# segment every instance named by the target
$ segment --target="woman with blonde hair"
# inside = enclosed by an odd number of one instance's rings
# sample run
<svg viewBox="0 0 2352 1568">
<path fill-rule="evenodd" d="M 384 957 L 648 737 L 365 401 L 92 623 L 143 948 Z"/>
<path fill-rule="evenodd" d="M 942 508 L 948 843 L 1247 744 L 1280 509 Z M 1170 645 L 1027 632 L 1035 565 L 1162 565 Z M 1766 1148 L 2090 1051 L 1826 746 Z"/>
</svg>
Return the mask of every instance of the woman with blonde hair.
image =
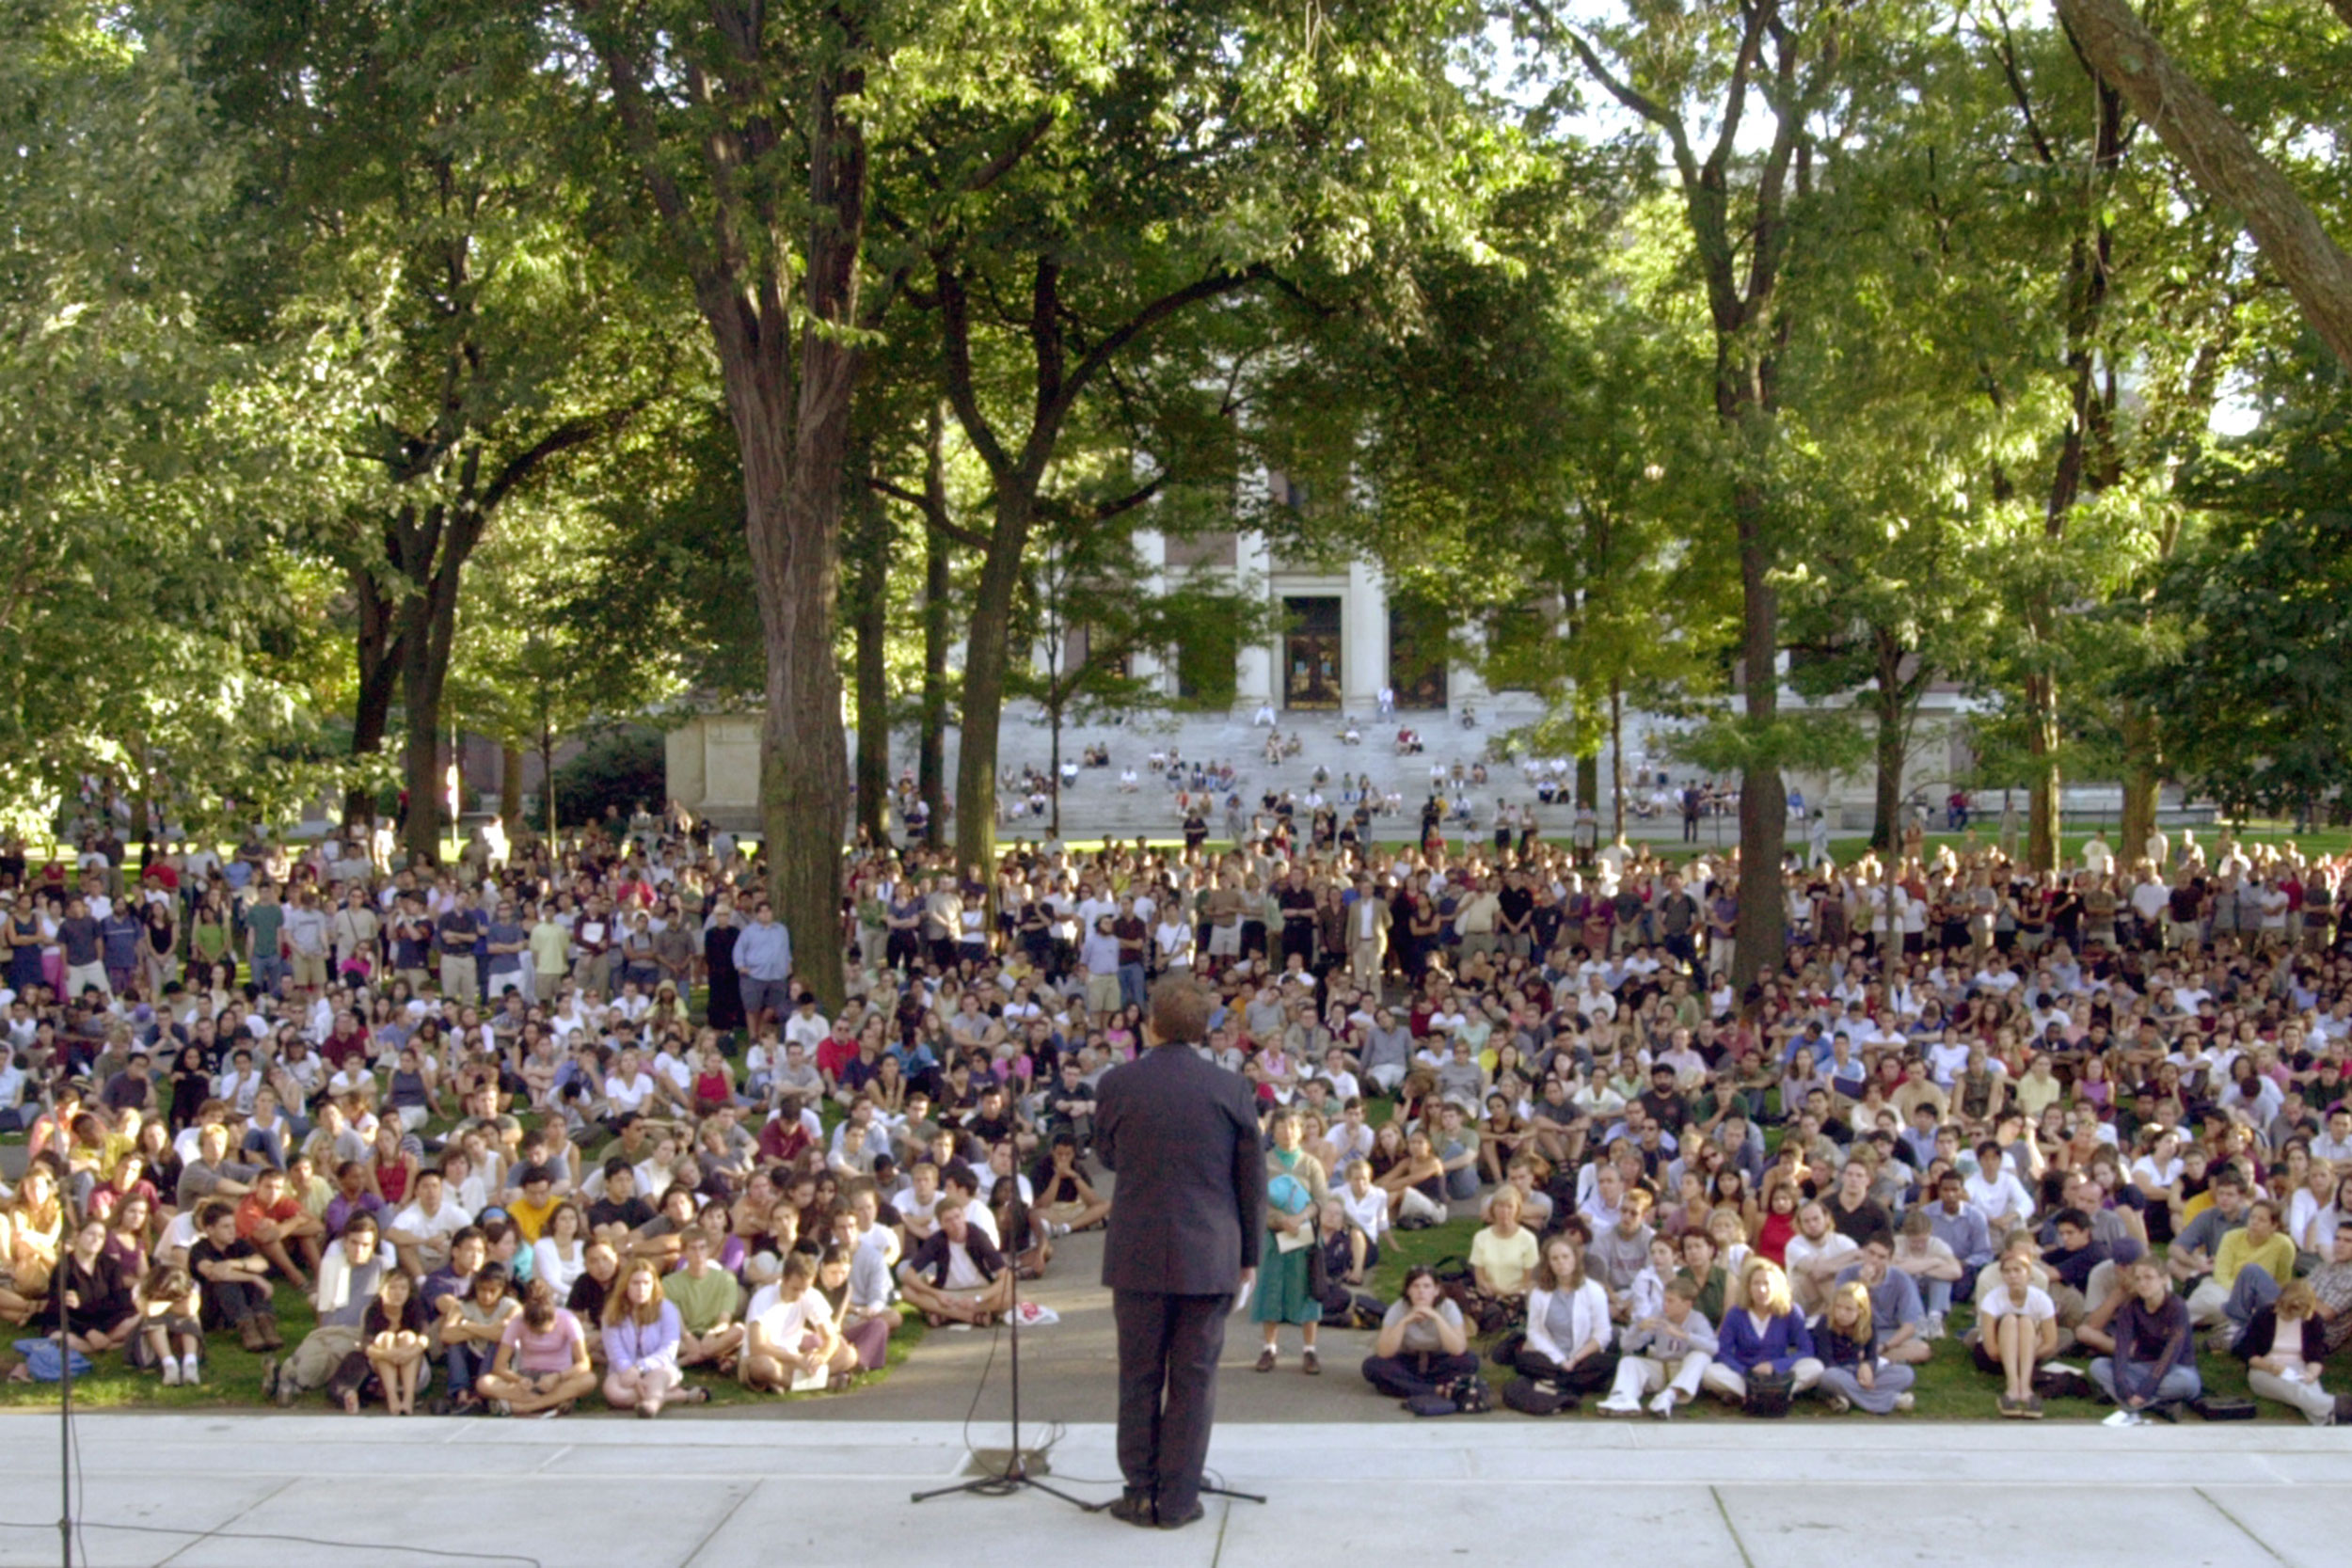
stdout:
<svg viewBox="0 0 2352 1568">
<path fill-rule="evenodd" d="M 634 1408 L 641 1418 L 656 1418 L 667 1402 L 698 1403 L 707 1402 L 707 1390 L 685 1387 L 676 1357 L 683 1325 L 677 1307 L 667 1300 L 658 1271 L 651 1259 L 633 1259 L 607 1295 L 602 1315 L 602 1341 L 606 1370 L 602 1388 L 612 1408 Z"/>
<path fill-rule="evenodd" d="M 1876 1330 L 1867 1288 L 1858 1279 L 1834 1288 L 1816 1338 L 1816 1350 L 1823 1367 L 1819 1386 L 1833 1414 L 1857 1407 L 1876 1416 L 1910 1408 L 1914 1373 L 1911 1367 L 1883 1359 L 1876 1352 Z"/>
<path fill-rule="evenodd" d="M 1704 1376 L 1701 1386 L 1736 1403 L 1747 1399 L 1750 1377 L 1761 1371 L 1790 1378 L 1792 1394 L 1800 1394 L 1816 1386 L 1824 1370 L 1803 1315 L 1794 1310 L 1788 1276 L 1779 1265 L 1759 1256 L 1751 1256 L 1741 1272 L 1734 1304 L 1726 1308 L 1719 1330 L 1716 1358 Z"/>
<path fill-rule="evenodd" d="M 2312 1426 L 2330 1426 L 2338 1420 L 2338 1399 L 2323 1390 L 2321 1378 L 2327 1347 L 2327 1326 L 2319 1313 L 2317 1292 L 2308 1281 L 2296 1279 L 2284 1286 L 2274 1305 L 2258 1309 L 2235 1342 L 2233 1352 L 2247 1363 L 2249 1386 L 2255 1395 L 2297 1409 Z"/>
<path fill-rule="evenodd" d="M 0 1319 L 21 1324 L 29 1322 L 47 1296 L 62 1246 L 64 1209 L 54 1164 L 44 1156 L 28 1164 L 13 1198 L 0 1213 Z"/>
</svg>

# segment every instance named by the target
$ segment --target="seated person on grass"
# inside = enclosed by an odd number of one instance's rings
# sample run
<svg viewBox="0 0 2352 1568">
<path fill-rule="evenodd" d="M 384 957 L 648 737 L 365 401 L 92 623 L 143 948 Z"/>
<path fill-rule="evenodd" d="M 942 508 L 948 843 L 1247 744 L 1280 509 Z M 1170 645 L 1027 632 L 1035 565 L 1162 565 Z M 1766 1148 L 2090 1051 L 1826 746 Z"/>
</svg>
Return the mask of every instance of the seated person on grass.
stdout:
<svg viewBox="0 0 2352 1568">
<path fill-rule="evenodd" d="M 188 1270 L 201 1291 L 201 1322 L 208 1330 L 233 1329 L 248 1351 L 267 1351 L 282 1345 L 272 1303 L 268 1260 L 236 1234 L 234 1204 L 227 1198 L 207 1199 L 196 1212 L 200 1234 L 188 1252 Z"/>
<path fill-rule="evenodd" d="M 237 1223 L 238 1236 L 253 1244 L 295 1289 L 307 1293 L 312 1286 L 309 1270 L 316 1270 L 323 1251 L 324 1222 L 308 1214 L 297 1198 L 289 1191 L 283 1171 L 266 1167 L 256 1174 L 251 1191 L 238 1202 Z"/>
<path fill-rule="evenodd" d="M 944 1204 L 939 1211 L 939 1228 L 914 1248 L 899 1265 L 898 1281 L 907 1300 L 934 1328 L 951 1323 L 978 1326 L 992 1323 L 995 1315 L 1011 1309 L 1013 1291 L 1012 1272 L 996 1245 L 969 1219 L 964 1209 Z"/>
<path fill-rule="evenodd" d="M 723 1374 L 733 1374 L 746 1332 L 739 1315 L 742 1301 L 741 1289 L 734 1275 L 714 1261 L 724 1239 L 707 1227 L 725 1223 L 724 1209 L 715 1206 L 704 1215 L 705 1222 L 681 1233 L 681 1265 L 663 1281 L 667 1299 L 681 1319 L 676 1358 L 681 1368 L 708 1364 Z"/>
<path fill-rule="evenodd" d="M 781 1259 L 781 1273 L 771 1297 L 767 1291 L 748 1320 L 739 1373 L 743 1386 L 755 1391 L 788 1392 L 796 1382 L 812 1383 L 820 1376 L 828 1387 L 846 1386 L 849 1371 L 832 1365 L 845 1348 L 824 1296 L 814 1286 L 818 1261 L 807 1252 L 794 1250 Z"/>
<path fill-rule="evenodd" d="M 323 1254 L 313 1299 L 318 1323 L 274 1373 L 264 1370 L 264 1394 L 290 1407 L 305 1389 L 326 1388 L 348 1357 L 361 1351 L 366 1338 L 364 1324 L 368 1310 L 379 1293 L 385 1273 L 397 1271 L 396 1252 L 381 1242 L 379 1223 L 372 1212 L 356 1210 L 346 1221 L 339 1237 Z"/>
<path fill-rule="evenodd" d="M 480 1375 L 475 1386 L 494 1414 L 535 1415 L 547 1412 L 562 1413 L 596 1388 L 582 1326 L 569 1310 L 557 1306 L 553 1291 L 545 1281 L 533 1280 L 526 1290 L 521 1312 L 506 1321 L 490 1369 Z"/>
</svg>

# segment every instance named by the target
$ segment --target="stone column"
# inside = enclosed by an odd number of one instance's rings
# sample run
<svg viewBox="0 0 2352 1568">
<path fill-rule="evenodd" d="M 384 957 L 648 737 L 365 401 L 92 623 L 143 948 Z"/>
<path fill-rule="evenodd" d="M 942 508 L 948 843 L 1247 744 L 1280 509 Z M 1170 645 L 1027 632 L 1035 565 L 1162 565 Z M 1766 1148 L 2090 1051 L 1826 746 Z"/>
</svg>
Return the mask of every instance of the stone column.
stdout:
<svg viewBox="0 0 2352 1568">
<path fill-rule="evenodd" d="M 1349 562 L 1346 595 L 1343 606 L 1343 705 L 1347 713 L 1361 718 L 1375 714 L 1377 694 L 1390 674 L 1389 611 L 1384 574 L 1375 566 L 1359 559 Z"/>
<path fill-rule="evenodd" d="M 1138 559 L 1146 569 L 1142 586 L 1148 594 L 1158 595 L 1167 591 L 1166 543 L 1164 534 L 1156 529 L 1138 529 L 1133 537 L 1133 545 Z M 1132 672 L 1136 680 L 1148 683 L 1153 689 L 1173 692 L 1174 673 L 1155 653 L 1138 652 L 1132 660 Z"/>
<path fill-rule="evenodd" d="M 1262 703 L 1275 700 L 1280 633 L 1278 628 L 1267 641 L 1244 644 L 1238 653 L 1236 681 L 1236 705 L 1247 710 L 1253 710 Z M 1258 593 L 1271 598 L 1271 551 L 1263 533 L 1247 530 L 1237 536 L 1236 571 L 1241 580 L 1253 585 Z"/>
</svg>

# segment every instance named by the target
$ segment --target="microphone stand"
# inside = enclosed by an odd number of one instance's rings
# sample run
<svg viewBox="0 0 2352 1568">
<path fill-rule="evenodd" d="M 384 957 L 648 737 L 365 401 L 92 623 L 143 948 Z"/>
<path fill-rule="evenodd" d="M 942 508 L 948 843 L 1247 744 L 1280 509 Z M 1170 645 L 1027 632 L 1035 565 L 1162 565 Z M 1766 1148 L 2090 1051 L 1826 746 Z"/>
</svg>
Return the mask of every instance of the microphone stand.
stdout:
<svg viewBox="0 0 2352 1568">
<path fill-rule="evenodd" d="M 912 1501 L 917 1504 L 942 1497 L 965 1494 L 983 1497 L 1010 1497 L 1026 1488 L 1046 1494 L 1084 1512 L 1092 1513 L 1096 1507 L 1066 1493 L 1030 1474 L 1021 1443 L 1020 1362 L 1020 1331 L 1021 1301 L 1018 1250 L 1005 1260 L 1010 1287 L 1010 1305 L 1008 1314 L 1010 1340 L 1010 1447 L 1003 1470 L 965 1481 L 912 1494 Z M 1028 1208 L 1016 1198 L 1013 1209 L 1019 1223 L 1006 1227 L 1017 1237 L 1028 1228 Z"/>
</svg>

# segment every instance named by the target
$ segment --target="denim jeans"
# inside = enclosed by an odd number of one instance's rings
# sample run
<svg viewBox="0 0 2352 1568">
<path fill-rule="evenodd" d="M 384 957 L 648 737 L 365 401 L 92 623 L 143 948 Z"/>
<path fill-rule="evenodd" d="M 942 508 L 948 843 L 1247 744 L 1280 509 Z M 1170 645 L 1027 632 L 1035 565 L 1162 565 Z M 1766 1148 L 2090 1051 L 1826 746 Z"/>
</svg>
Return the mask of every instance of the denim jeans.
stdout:
<svg viewBox="0 0 2352 1568">
<path fill-rule="evenodd" d="M 2157 1387 L 2153 1402 L 2184 1402 L 2197 1398 L 2201 1392 L 2201 1377 L 2194 1364 L 2177 1364 L 2165 1374 Z M 2093 1383 L 2111 1398 L 2116 1398 L 2113 1358 L 2103 1356 L 2090 1360 L 2087 1372 Z"/>
</svg>

